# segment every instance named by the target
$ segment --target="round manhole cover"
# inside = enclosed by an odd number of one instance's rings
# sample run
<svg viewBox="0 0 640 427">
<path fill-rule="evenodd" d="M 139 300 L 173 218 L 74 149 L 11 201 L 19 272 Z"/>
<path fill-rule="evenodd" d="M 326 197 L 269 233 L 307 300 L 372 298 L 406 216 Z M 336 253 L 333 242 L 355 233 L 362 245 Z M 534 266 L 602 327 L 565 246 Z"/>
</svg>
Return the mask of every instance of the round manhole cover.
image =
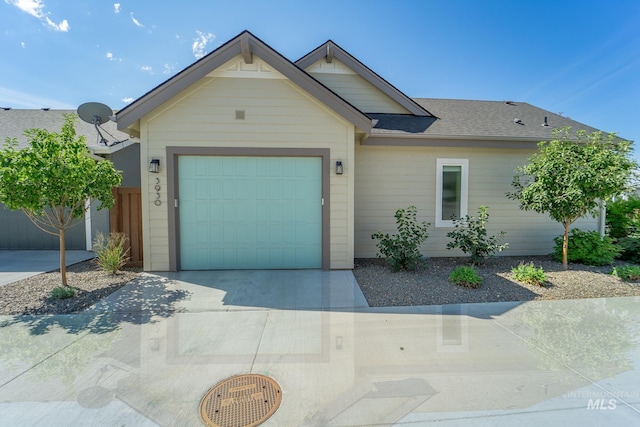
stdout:
<svg viewBox="0 0 640 427">
<path fill-rule="evenodd" d="M 256 426 L 267 420 L 278 408 L 282 399 L 282 395 L 280 387 L 276 381 L 263 375 L 255 374 L 247 374 L 232 377 L 222 381 L 208 391 L 201 401 L 200 408 L 200 414 L 207 426 L 214 427 L 245 427 Z"/>
</svg>

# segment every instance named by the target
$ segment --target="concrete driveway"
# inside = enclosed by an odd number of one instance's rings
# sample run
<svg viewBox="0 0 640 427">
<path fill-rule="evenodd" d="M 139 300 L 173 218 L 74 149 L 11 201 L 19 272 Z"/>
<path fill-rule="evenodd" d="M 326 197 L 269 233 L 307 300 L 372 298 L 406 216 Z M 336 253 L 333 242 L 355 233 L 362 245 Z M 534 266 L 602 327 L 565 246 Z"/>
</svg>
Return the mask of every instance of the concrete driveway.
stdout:
<svg viewBox="0 0 640 427">
<path fill-rule="evenodd" d="M 449 426 L 640 425 L 640 350 L 639 337 L 640 298 L 624 298 L 369 309 L 350 271 L 246 271 L 242 272 L 192 272 L 148 274 L 105 299 L 83 314 L 60 316 L 0 317 L 0 425 L 27 426 L 107 425 L 188 426 L 203 425 L 199 414 L 200 400 L 217 382 L 237 374 L 262 374 L 274 379 L 282 389 L 282 403 L 264 425 L 285 426 L 442 425 Z"/>
<path fill-rule="evenodd" d="M 0 250 L 0 286 L 46 272 L 55 270 L 60 267 L 60 255 L 58 250 Z M 74 250 L 66 250 L 66 264 L 71 265 L 95 257 L 94 252 Z"/>
</svg>

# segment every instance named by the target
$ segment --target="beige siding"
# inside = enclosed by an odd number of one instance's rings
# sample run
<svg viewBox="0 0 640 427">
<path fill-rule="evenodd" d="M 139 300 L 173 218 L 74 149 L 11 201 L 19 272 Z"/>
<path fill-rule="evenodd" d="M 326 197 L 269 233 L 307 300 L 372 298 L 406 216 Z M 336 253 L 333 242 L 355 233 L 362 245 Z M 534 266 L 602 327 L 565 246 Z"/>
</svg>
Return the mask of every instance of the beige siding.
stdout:
<svg viewBox="0 0 640 427">
<path fill-rule="evenodd" d="M 169 248 L 168 211 L 172 204 L 167 201 L 166 146 L 200 147 L 299 148 L 329 148 L 331 157 L 330 188 L 330 267 L 334 269 L 353 268 L 353 178 L 349 166 L 354 164 L 354 127 L 278 74 L 275 78 L 259 78 L 207 77 L 180 94 L 146 117 L 141 123 L 141 165 L 144 172 L 151 157 L 161 157 L 161 172 L 157 174 L 143 173 L 143 221 L 145 229 L 151 231 L 144 236 L 145 270 L 169 270 Z M 344 175 L 338 176 L 332 171 L 336 160 L 343 160 Z M 154 206 L 156 178 L 159 178 L 161 206 Z M 245 120 L 235 120 L 235 110 L 245 110 Z"/>
<path fill-rule="evenodd" d="M 357 108 L 364 112 L 375 113 L 387 113 L 410 114 L 407 110 L 362 77 L 354 72 L 338 60 L 334 59 L 329 65 L 323 59 L 309 67 L 306 71 L 314 77 Z"/>
<path fill-rule="evenodd" d="M 554 237 L 562 234 L 562 226 L 545 215 L 521 211 L 517 202 L 507 198 L 504 194 L 512 190 L 511 184 L 515 168 L 524 163 L 533 152 L 522 150 L 474 149 L 456 149 L 417 147 L 378 147 L 357 145 L 356 149 L 355 204 L 355 257 L 360 258 L 375 257 L 377 250 L 370 234 L 380 230 L 390 233 L 396 233 L 394 213 L 396 209 L 413 205 L 417 206 L 419 219 L 431 223 L 428 238 L 422 249 L 425 256 L 456 256 L 464 254 L 457 251 L 446 250 L 446 244 L 451 240 L 445 235 L 452 228 L 435 228 L 436 181 L 436 158 L 469 159 L 469 214 L 475 216 L 480 205 L 488 205 L 490 216 L 488 226 L 489 233 L 494 234 L 502 230 L 506 232 L 505 240 L 510 246 L 502 255 L 545 255 L 552 251 Z M 573 225 L 586 230 L 595 230 L 599 227 L 597 219 L 584 219 Z"/>
</svg>

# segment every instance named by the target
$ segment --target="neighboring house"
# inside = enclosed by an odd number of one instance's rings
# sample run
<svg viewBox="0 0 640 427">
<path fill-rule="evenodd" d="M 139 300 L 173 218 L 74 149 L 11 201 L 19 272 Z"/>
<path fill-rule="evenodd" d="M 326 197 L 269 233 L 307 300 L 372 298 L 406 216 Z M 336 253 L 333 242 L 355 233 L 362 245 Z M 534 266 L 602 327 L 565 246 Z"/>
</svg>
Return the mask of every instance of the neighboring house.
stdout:
<svg viewBox="0 0 640 427">
<path fill-rule="evenodd" d="M 117 169 L 123 171 L 123 180 L 121 187 L 140 188 L 140 172 L 139 145 L 130 140 L 128 135 L 117 130 L 114 122 L 103 123 L 102 128 L 108 132 L 104 134 L 110 146 L 100 143 L 97 132 L 94 126 L 77 119 L 75 126 L 77 134 L 85 136 L 88 148 L 96 160 L 105 158 L 111 160 Z M 59 249 L 59 241 L 57 237 L 46 233 L 37 228 L 21 210 L 11 211 L 0 203 L 0 249 L 24 250 Z M 2 108 L 0 112 L 0 140 L 3 145 L 7 138 L 17 138 L 20 148 L 29 145 L 24 134 L 25 129 L 40 128 L 58 132 L 64 123 L 64 114 L 76 114 L 74 110 L 54 110 L 45 108 L 39 110 Z M 85 218 L 66 233 L 66 249 L 90 250 L 97 232 L 109 233 L 110 227 L 110 213 L 106 210 L 97 210 L 97 202 L 94 202 Z"/>
<path fill-rule="evenodd" d="M 446 233 L 452 229 L 451 215 L 475 214 L 480 205 L 490 206 L 489 232 L 505 231 L 509 247 L 505 255 L 548 254 L 552 248 L 552 238 L 562 233 L 562 227 L 545 215 L 520 211 L 518 202 L 507 199 L 516 166 L 525 164 L 539 141 L 551 139 L 553 128 L 595 129 L 525 103 L 429 99 L 411 99 L 330 40 L 293 63 L 249 32 L 242 33 L 116 113 L 118 129 L 141 140 L 143 232 L 146 270 L 301 268 L 352 269 L 354 257 L 375 257 L 377 250 L 371 234 L 378 230 L 395 233 L 394 211 L 415 204 L 420 220 L 430 221 L 429 238 L 422 248 L 426 256 L 453 256 L 461 253 L 446 250 Z M 585 219 L 576 224 L 583 229 L 598 229 L 598 219 Z M 158 174 L 147 171 L 153 158 L 161 162 Z"/>
</svg>

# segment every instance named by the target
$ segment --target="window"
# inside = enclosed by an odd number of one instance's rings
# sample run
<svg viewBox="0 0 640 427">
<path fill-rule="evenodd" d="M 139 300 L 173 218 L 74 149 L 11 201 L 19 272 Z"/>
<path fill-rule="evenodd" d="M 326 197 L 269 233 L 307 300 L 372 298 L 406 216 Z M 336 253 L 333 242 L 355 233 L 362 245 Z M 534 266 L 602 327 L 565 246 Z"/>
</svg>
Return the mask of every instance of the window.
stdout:
<svg viewBox="0 0 640 427">
<path fill-rule="evenodd" d="M 460 218 L 467 215 L 468 181 L 468 159 L 437 159 L 436 192 L 436 227 L 453 227 L 453 222 L 452 217 Z"/>
</svg>

